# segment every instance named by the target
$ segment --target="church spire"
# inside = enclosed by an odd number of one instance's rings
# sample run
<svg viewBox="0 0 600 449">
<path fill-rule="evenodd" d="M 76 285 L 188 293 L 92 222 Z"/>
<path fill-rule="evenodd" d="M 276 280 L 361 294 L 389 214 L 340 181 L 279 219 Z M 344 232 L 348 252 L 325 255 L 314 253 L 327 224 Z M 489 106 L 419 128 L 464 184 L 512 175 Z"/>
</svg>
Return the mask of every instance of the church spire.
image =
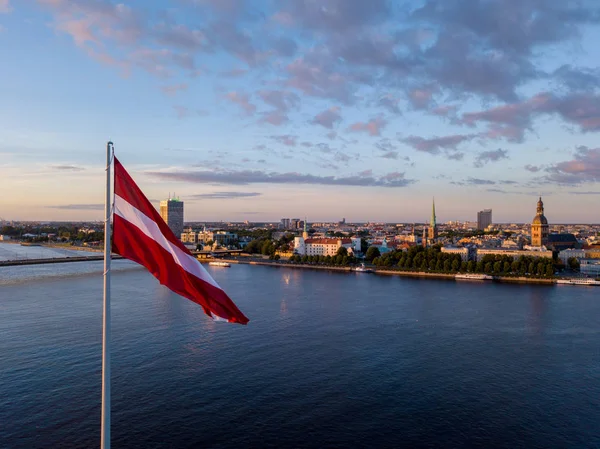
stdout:
<svg viewBox="0 0 600 449">
<path fill-rule="evenodd" d="M 432 212 L 430 224 L 431 227 L 434 228 L 436 227 L 436 222 L 435 203 L 435 199 L 433 198 L 432 208 Z"/>
</svg>

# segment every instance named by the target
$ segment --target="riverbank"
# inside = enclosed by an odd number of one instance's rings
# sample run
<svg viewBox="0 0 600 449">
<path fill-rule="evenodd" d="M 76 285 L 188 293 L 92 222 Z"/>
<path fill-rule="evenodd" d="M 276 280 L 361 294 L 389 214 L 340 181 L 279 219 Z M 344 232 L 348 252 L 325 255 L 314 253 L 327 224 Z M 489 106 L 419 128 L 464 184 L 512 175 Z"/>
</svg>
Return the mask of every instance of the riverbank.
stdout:
<svg viewBox="0 0 600 449">
<path fill-rule="evenodd" d="M 220 261 L 227 262 L 231 264 L 239 264 L 258 265 L 285 268 L 322 270 L 344 272 L 357 272 L 351 267 L 343 267 L 325 266 L 301 264 L 285 263 L 274 261 L 263 261 L 236 259 L 219 259 Z M 373 268 L 373 274 L 389 276 L 398 276 L 414 278 L 423 278 L 445 280 L 455 280 L 455 274 L 436 273 L 393 270 L 388 270 Z M 493 282 L 525 284 L 533 284 L 552 285 L 556 283 L 556 279 L 501 276 L 494 276 Z M 210 260 L 202 261 L 208 263 Z"/>
</svg>

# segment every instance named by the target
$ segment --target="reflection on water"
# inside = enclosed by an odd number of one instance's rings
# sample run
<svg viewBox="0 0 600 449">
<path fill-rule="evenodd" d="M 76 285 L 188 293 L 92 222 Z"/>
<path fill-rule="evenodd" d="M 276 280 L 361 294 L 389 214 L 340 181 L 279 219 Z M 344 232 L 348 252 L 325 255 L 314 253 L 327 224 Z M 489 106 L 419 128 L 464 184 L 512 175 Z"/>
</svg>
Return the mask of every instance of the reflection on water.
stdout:
<svg viewBox="0 0 600 449">
<path fill-rule="evenodd" d="M 212 322 L 199 306 L 168 291 L 149 274 L 128 261 L 115 261 L 112 295 L 113 351 L 113 446 L 122 448 L 199 447 L 231 448 L 416 447 L 600 447 L 600 369 L 597 356 L 600 343 L 600 303 L 595 289 L 565 289 L 528 285 L 475 284 L 238 265 L 226 270 L 208 270 L 251 321 L 246 327 Z M 102 286 L 102 262 L 0 268 L 0 448 L 96 447 L 99 441 Z"/>
<path fill-rule="evenodd" d="M 69 248 L 53 248 L 38 246 L 21 246 L 20 244 L 12 243 L 13 244 L 0 242 L 0 261 L 15 260 L 49 258 L 61 258 L 79 256 L 97 256 L 103 254 L 100 252 L 95 252 L 67 249 Z"/>
</svg>

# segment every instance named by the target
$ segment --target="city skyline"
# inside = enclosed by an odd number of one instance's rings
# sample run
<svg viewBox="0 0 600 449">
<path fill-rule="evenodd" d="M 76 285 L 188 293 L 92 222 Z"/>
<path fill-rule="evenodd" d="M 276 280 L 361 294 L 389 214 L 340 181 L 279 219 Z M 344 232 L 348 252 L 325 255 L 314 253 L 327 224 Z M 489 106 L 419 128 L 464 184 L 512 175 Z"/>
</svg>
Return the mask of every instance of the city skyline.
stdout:
<svg viewBox="0 0 600 449">
<path fill-rule="evenodd" d="M 103 213 L 105 142 L 113 139 L 117 154 L 155 205 L 174 190 L 186 205 L 185 221 L 277 221 L 282 217 L 308 217 L 309 221 L 390 222 L 425 222 L 431 214 L 431 199 L 435 196 L 438 221 L 477 221 L 477 211 L 493 209 L 495 223 L 531 223 L 538 197 L 542 195 L 549 223 L 600 223 L 596 210 L 588 205 L 600 195 L 600 150 L 594 139 L 600 129 L 600 72 L 597 68 L 600 7 L 593 3 L 469 1 L 359 2 L 336 0 L 301 2 L 214 0 L 147 1 L 143 6 L 132 2 L 44 0 L 28 2 L 0 0 L 0 43 L 3 70 L 0 153 L 1 183 L 0 217 L 9 220 L 101 220 Z"/>
</svg>

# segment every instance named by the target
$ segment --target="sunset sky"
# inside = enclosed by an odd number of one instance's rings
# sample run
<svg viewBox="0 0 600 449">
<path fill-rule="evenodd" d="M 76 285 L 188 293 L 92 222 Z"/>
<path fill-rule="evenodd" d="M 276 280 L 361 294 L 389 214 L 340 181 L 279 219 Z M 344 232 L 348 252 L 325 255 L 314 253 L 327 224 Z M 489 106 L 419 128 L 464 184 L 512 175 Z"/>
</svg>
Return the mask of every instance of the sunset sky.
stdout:
<svg viewBox="0 0 600 449">
<path fill-rule="evenodd" d="M 428 220 L 434 195 L 439 220 L 476 220 L 476 211 L 492 207 L 494 222 L 526 222 L 534 216 L 538 196 L 542 194 L 549 223 L 600 222 L 600 69 L 600 1 L 490 0 L 397 1 L 367 0 L 192 0 L 111 2 L 107 0 L 0 0 L 0 218 L 22 220 L 95 220 L 103 217 L 105 141 L 114 140 L 117 156 L 153 202 L 174 193 L 186 203 L 185 220 L 278 220 L 282 217 L 308 217 L 309 221 L 329 220 L 411 222 Z"/>
</svg>

